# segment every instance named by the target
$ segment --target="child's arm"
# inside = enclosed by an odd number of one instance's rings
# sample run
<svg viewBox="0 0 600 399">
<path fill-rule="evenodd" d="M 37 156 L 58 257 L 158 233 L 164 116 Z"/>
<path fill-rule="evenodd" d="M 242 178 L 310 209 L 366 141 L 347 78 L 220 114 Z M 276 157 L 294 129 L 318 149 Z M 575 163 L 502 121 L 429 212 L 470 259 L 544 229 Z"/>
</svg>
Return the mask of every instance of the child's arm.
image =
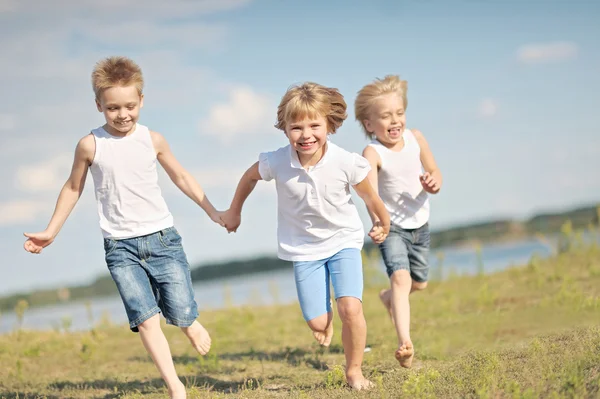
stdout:
<svg viewBox="0 0 600 399">
<path fill-rule="evenodd" d="M 373 188 L 368 177 L 357 184 L 353 186 L 359 196 L 362 198 L 366 205 L 369 212 L 372 216 L 374 223 L 369 235 L 376 244 L 383 242 L 389 233 L 390 225 L 390 217 L 383 202 L 377 193 Z"/>
<path fill-rule="evenodd" d="M 24 244 L 24 249 L 29 252 L 39 254 L 42 250 L 53 242 L 79 199 L 84 188 L 85 183 L 89 166 L 93 160 L 95 149 L 95 141 L 92 135 L 88 135 L 80 140 L 76 148 L 71 172 L 58 197 L 54 212 L 48 225 L 44 231 L 36 233 L 23 233 L 28 238 Z"/>
<path fill-rule="evenodd" d="M 428 193 L 437 194 L 441 188 L 443 179 L 427 141 L 423 135 L 419 130 L 413 129 L 412 131 L 421 149 L 421 162 L 425 171 L 420 180 L 423 187 Z"/>
<path fill-rule="evenodd" d="M 240 180 L 233 198 L 229 209 L 223 214 L 222 219 L 228 232 L 235 232 L 241 223 L 241 211 L 245 201 L 254 189 L 258 181 L 263 179 L 262 178 L 259 172 L 259 162 L 256 162 L 246 171 Z"/>
<path fill-rule="evenodd" d="M 157 159 L 175 185 L 187 196 L 200 206 L 214 222 L 224 226 L 220 218 L 220 214 L 208 199 L 201 187 L 191 174 L 178 162 L 171 150 L 165 138 L 157 132 L 151 131 L 151 135 L 154 147 L 157 154 Z"/>
<path fill-rule="evenodd" d="M 363 157 L 367 159 L 371 167 L 371 169 L 367 176 L 373 190 L 378 194 L 378 172 L 381 165 L 381 159 L 379 155 L 375 149 L 371 146 L 367 146 L 363 151 Z M 379 220 L 375 214 L 369 210 L 369 214 L 374 225 Z"/>
</svg>

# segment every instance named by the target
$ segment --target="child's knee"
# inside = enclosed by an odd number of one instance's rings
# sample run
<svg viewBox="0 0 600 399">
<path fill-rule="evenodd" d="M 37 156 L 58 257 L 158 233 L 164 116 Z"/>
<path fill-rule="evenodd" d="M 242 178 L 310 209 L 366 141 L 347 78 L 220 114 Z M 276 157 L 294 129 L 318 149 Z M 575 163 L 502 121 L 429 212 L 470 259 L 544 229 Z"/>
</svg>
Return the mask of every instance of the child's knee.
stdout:
<svg viewBox="0 0 600 399">
<path fill-rule="evenodd" d="M 428 283 L 427 281 L 423 282 L 412 281 L 412 291 L 419 291 L 423 290 L 427 287 Z"/>
<path fill-rule="evenodd" d="M 307 321 L 307 323 L 309 327 L 312 331 L 321 332 L 325 331 L 327 329 L 328 325 L 331 321 L 332 317 L 332 313 L 327 313 Z"/>
<path fill-rule="evenodd" d="M 395 289 L 403 289 L 407 290 L 411 288 L 411 283 L 414 284 L 414 283 L 408 270 L 401 269 L 394 272 L 390 278 L 391 286 Z"/>
<path fill-rule="evenodd" d="M 362 302 L 358 298 L 352 297 L 340 297 L 337 301 L 339 315 L 342 322 L 347 323 L 364 318 L 363 313 Z"/>
<path fill-rule="evenodd" d="M 153 316 L 144 321 L 137 326 L 140 332 L 141 331 L 148 331 L 155 328 L 160 328 L 160 318 L 159 314 L 157 314 Z"/>
</svg>

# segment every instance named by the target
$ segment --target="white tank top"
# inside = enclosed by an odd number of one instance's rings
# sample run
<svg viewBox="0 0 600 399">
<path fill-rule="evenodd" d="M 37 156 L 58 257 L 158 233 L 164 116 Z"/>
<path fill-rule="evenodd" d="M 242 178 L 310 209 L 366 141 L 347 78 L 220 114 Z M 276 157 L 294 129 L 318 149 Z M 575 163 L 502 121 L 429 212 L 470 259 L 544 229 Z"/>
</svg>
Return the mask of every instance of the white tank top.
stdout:
<svg viewBox="0 0 600 399">
<path fill-rule="evenodd" d="M 376 140 L 372 141 L 369 145 L 375 149 L 381 158 L 381 166 L 378 172 L 378 186 L 379 194 L 390 215 L 392 223 L 406 229 L 413 229 L 421 227 L 428 222 L 430 213 L 429 198 L 427 193 L 421 185 L 419 177 L 422 173 L 422 166 L 420 158 L 420 147 L 411 130 L 405 129 L 403 133 L 404 145 L 403 149 L 398 152 L 392 151 Z"/>
<path fill-rule="evenodd" d="M 158 181 L 156 162 L 156 154 L 149 130 L 146 126 L 137 124 L 134 132 L 124 137 L 114 137 L 101 127 L 91 131 L 96 142 L 95 156 L 90 168 L 94 183 L 101 229 L 105 238 L 122 239 L 143 236 L 173 226 L 173 218 L 162 196 Z"/>
</svg>

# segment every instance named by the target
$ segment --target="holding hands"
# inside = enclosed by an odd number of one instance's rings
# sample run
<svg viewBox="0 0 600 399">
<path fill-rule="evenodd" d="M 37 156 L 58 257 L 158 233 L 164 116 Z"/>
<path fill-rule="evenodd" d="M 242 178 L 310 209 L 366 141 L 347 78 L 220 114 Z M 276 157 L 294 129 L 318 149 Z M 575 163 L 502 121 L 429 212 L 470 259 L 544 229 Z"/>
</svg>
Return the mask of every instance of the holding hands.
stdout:
<svg viewBox="0 0 600 399">
<path fill-rule="evenodd" d="M 389 225 L 385 226 L 380 221 L 376 221 L 373 225 L 373 226 L 368 235 L 372 240 L 375 244 L 379 244 L 385 241 L 386 238 L 389 233 Z"/>
</svg>

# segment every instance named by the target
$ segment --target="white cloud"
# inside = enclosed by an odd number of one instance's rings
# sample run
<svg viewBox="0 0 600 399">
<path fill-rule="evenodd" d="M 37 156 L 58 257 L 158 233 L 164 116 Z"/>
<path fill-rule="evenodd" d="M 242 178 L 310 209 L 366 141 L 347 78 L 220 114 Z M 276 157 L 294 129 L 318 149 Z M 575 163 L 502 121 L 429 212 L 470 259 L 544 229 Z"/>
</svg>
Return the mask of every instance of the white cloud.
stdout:
<svg viewBox="0 0 600 399">
<path fill-rule="evenodd" d="M 496 115 L 498 111 L 498 106 L 496 101 L 490 98 L 485 98 L 487 99 L 482 100 L 479 106 L 479 115 L 485 118 L 490 118 Z"/>
<path fill-rule="evenodd" d="M 225 142 L 229 142 L 235 135 L 251 133 L 257 133 L 262 134 L 277 131 L 274 127 L 276 112 L 276 107 L 268 96 L 257 93 L 247 86 L 231 88 L 228 101 L 224 103 L 219 103 L 213 106 L 209 111 L 208 117 L 200 121 L 199 126 L 201 133 L 207 135 L 215 135 Z"/>
<path fill-rule="evenodd" d="M 19 167 L 16 174 L 16 182 L 19 189 L 30 192 L 42 192 L 49 191 L 57 193 L 60 188 L 65 182 L 73 160 L 73 154 L 69 153 L 63 153 L 46 161 Z"/>
<path fill-rule="evenodd" d="M 23 200 L 21 201 L 12 201 L 0 203 L 0 226 L 4 226 L 15 225 L 32 222 L 36 220 L 40 214 L 48 212 L 50 206 L 46 202 L 27 200 Z"/>
<path fill-rule="evenodd" d="M 520 62 L 528 64 L 554 62 L 567 60 L 576 58 L 579 52 L 579 46 L 575 43 L 563 41 L 558 42 L 530 44 L 521 46 L 517 51 L 517 58 Z"/>
<path fill-rule="evenodd" d="M 5 131 L 14 129 L 16 126 L 16 116 L 12 114 L 4 114 L 0 113 L 0 131 Z"/>
</svg>

